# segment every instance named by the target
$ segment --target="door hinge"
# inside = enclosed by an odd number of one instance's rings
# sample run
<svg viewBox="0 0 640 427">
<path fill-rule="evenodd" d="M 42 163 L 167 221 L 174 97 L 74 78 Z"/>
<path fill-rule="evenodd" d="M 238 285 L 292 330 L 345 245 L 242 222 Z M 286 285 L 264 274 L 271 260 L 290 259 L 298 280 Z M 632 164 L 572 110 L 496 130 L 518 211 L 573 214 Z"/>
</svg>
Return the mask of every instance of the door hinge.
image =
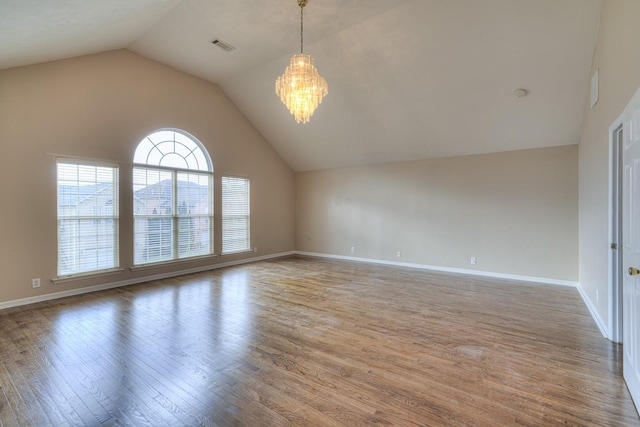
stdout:
<svg viewBox="0 0 640 427">
<path fill-rule="evenodd" d="M 611 243 L 610 247 L 612 248 L 610 249 L 616 250 L 617 248 L 617 243 Z"/>
</svg>

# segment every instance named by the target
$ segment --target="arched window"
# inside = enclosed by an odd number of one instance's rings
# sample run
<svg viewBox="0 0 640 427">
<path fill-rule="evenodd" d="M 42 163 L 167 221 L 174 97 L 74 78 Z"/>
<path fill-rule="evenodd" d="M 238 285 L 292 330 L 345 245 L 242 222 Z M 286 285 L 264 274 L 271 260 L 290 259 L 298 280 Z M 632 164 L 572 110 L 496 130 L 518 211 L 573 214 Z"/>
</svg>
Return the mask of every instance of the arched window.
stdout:
<svg viewBox="0 0 640 427">
<path fill-rule="evenodd" d="M 134 245 L 134 265 L 140 265 L 213 254 L 213 166 L 206 149 L 195 137 L 183 131 L 175 129 L 161 129 L 145 137 L 138 145 L 135 151 L 133 173 Z"/>
</svg>

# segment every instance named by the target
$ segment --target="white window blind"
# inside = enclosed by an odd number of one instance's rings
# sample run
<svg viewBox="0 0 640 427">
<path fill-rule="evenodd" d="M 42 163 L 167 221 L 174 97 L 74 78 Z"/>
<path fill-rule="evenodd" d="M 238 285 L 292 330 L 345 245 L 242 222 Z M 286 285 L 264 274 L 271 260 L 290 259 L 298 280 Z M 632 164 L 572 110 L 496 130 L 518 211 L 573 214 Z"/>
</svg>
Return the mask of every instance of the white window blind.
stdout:
<svg viewBox="0 0 640 427">
<path fill-rule="evenodd" d="M 57 207 L 58 233 L 58 276 L 61 277 L 116 268 L 119 266 L 119 251 L 118 238 L 119 216 L 118 189 L 118 168 L 114 167 L 67 159 L 57 159 Z"/>
<path fill-rule="evenodd" d="M 195 139 L 186 133 L 170 130 L 160 130 L 149 135 L 139 143 L 134 156 L 134 163 L 142 163 L 133 168 L 134 218 L 134 265 L 140 265 L 213 254 L 213 193 L 211 163 L 205 150 Z"/>
<path fill-rule="evenodd" d="M 250 249 L 250 179 L 233 177 L 222 177 L 222 253 L 226 254 L 235 252 L 246 251 Z"/>
<path fill-rule="evenodd" d="M 208 174 L 183 172 L 136 167 L 133 171 L 134 197 L 134 264 L 138 265 L 211 254 L 212 250 L 211 240 L 212 208 L 212 177 Z"/>
</svg>

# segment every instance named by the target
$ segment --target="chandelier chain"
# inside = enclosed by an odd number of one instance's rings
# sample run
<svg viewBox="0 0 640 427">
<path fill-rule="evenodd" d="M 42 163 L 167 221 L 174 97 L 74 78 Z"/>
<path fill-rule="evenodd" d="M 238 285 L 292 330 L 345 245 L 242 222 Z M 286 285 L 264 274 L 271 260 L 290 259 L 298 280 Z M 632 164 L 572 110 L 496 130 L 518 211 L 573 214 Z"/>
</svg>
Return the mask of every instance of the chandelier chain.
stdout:
<svg viewBox="0 0 640 427">
<path fill-rule="evenodd" d="M 301 55 L 303 52 L 303 14 L 304 6 L 301 5 L 301 9 L 300 7 L 301 13 L 301 28 L 300 32 L 301 44 Z"/>
</svg>

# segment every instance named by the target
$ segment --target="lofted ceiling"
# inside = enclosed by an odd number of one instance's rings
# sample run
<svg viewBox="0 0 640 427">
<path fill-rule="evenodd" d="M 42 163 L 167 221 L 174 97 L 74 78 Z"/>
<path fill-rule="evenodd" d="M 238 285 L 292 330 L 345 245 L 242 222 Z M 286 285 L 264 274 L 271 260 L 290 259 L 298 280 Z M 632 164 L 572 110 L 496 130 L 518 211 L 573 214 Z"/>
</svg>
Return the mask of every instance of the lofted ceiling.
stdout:
<svg viewBox="0 0 640 427">
<path fill-rule="evenodd" d="M 295 0 L 0 0 L 0 69 L 124 48 L 217 84 L 295 171 L 495 152 L 578 143 L 588 88 L 602 0 L 310 0 L 305 12 L 305 53 L 311 54 L 321 75 L 329 82 L 329 93 L 308 124 L 297 124 L 274 93 L 274 82 L 288 64 L 291 55 L 299 52 L 300 10 Z M 210 43 L 216 37 L 237 48 L 229 53 Z M 522 87 L 528 94 L 517 98 L 513 92 Z"/>
</svg>

